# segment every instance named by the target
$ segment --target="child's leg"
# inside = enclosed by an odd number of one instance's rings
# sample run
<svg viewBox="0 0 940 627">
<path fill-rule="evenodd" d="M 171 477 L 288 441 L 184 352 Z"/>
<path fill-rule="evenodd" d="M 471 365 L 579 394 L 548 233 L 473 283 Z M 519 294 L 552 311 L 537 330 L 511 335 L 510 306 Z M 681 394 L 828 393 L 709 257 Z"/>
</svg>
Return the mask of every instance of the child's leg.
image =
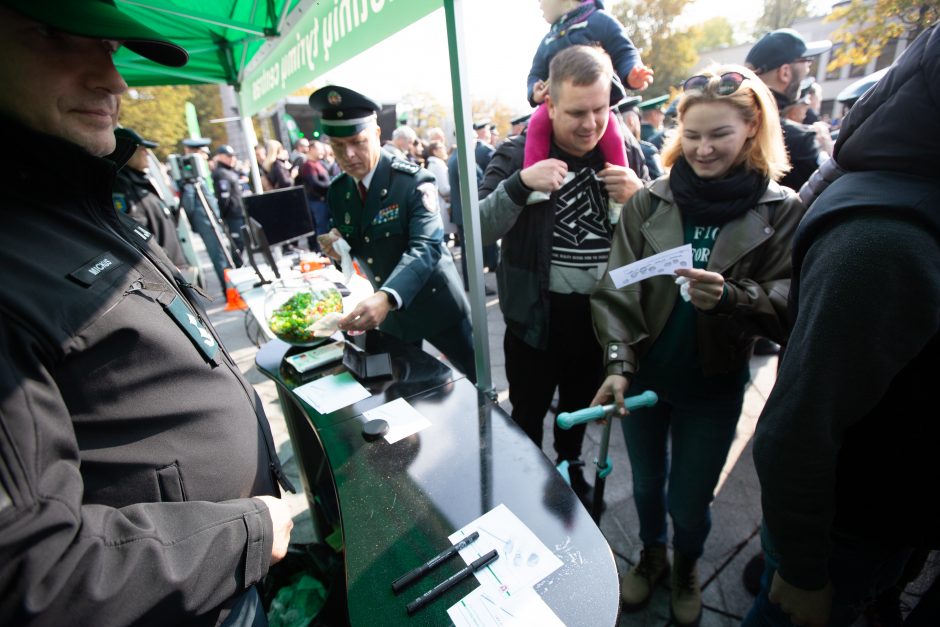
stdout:
<svg viewBox="0 0 940 627">
<path fill-rule="evenodd" d="M 552 132 L 551 122 L 545 103 L 539 105 L 530 118 L 526 133 L 526 140 L 524 150 L 524 169 L 540 161 L 547 159 L 549 155 Z"/>
<path fill-rule="evenodd" d="M 621 133 L 620 124 L 613 111 L 610 111 L 607 128 L 600 140 L 598 144 L 607 162 L 619 166 L 627 166 L 626 152 L 623 135 Z"/>
</svg>

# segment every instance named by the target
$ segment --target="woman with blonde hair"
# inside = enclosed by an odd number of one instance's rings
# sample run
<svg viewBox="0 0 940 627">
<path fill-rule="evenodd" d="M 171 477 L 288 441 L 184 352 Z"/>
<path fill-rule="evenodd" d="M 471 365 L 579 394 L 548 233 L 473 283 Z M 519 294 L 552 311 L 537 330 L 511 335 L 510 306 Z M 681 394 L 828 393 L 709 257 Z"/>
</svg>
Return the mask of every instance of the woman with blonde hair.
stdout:
<svg viewBox="0 0 940 627">
<path fill-rule="evenodd" d="M 270 139 L 265 142 L 266 156 L 263 166 L 266 175 L 271 185 L 272 189 L 280 189 L 290 187 L 294 184 L 289 161 L 289 156 L 287 151 L 279 141 Z"/>
<path fill-rule="evenodd" d="M 679 129 L 663 152 L 663 162 L 672 170 L 629 199 L 613 237 L 608 270 L 592 297 L 592 312 L 597 336 L 605 351 L 606 378 L 593 403 L 615 402 L 621 409 L 623 396 L 653 389 L 659 396 L 659 404 L 623 415 L 622 426 L 633 470 L 634 496 L 644 548 L 638 564 L 621 579 L 621 593 L 624 610 L 638 609 L 648 601 L 655 586 L 669 571 L 666 549 L 668 513 L 673 523 L 672 615 L 678 625 L 696 625 L 701 615 L 701 596 L 695 567 L 710 529 L 710 503 L 733 438 L 749 376 L 748 361 L 757 336 L 783 343 L 786 329 L 785 312 L 790 280 L 790 241 L 804 211 L 795 193 L 775 183 L 789 168 L 774 98 L 761 80 L 742 66 L 719 66 L 687 79 L 678 106 Z M 687 243 L 692 247 L 692 267 L 677 269 L 676 276 L 656 276 L 619 288 L 614 285 L 611 270 Z"/>
</svg>

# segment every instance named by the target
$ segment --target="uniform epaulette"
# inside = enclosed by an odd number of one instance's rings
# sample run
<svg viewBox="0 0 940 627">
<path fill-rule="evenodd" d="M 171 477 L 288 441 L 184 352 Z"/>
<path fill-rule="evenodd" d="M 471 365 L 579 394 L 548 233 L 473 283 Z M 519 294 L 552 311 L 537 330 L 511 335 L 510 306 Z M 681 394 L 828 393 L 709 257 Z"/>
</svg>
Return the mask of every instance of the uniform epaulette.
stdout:
<svg viewBox="0 0 940 627">
<path fill-rule="evenodd" d="M 420 169 L 419 165 L 403 160 L 396 158 L 394 158 L 391 163 L 391 167 L 396 170 L 402 172 L 412 175 L 414 175 L 418 173 Z"/>
</svg>

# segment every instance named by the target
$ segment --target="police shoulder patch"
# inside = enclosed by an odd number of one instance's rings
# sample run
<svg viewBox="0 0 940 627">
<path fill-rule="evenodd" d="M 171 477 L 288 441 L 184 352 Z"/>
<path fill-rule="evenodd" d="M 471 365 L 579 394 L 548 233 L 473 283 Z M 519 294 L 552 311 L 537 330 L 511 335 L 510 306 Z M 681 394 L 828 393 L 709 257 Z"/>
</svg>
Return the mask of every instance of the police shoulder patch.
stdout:
<svg viewBox="0 0 940 627">
<path fill-rule="evenodd" d="M 435 184 L 430 182 L 420 184 L 417 188 L 422 193 L 422 203 L 427 210 L 431 213 L 435 213 L 439 212 L 438 193 L 437 188 Z"/>
<path fill-rule="evenodd" d="M 412 175 L 414 175 L 418 173 L 420 169 L 419 165 L 396 158 L 391 161 L 391 167 L 396 170 L 402 172 Z"/>
<path fill-rule="evenodd" d="M 128 204 L 125 195 L 117 193 L 112 193 L 112 202 L 115 210 L 124 213 L 128 213 Z"/>
</svg>

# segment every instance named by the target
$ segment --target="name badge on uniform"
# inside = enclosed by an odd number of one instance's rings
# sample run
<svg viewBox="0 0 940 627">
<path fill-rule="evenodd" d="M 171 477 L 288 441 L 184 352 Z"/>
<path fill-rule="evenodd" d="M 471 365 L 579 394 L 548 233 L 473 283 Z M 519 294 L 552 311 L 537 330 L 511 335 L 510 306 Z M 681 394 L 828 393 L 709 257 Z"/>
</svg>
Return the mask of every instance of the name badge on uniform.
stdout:
<svg viewBox="0 0 940 627">
<path fill-rule="evenodd" d="M 214 364 L 214 357 L 218 350 L 218 346 L 213 336 L 205 327 L 196 315 L 194 315 L 186 305 L 181 297 L 175 296 L 169 305 L 165 305 L 165 309 L 190 338 L 196 347 L 209 362 Z"/>
<path fill-rule="evenodd" d="M 122 262 L 110 252 L 105 253 L 88 262 L 68 275 L 69 277 L 86 287 L 90 286 L 100 278 L 112 270 L 122 265 Z"/>
<path fill-rule="evenodd" d="M 385 208 L 381 209 L 372 221 L 372 225 L 381 225 L 398 219 L 399 213 L 399 204 L 392 204 Z"/>
</svg>

